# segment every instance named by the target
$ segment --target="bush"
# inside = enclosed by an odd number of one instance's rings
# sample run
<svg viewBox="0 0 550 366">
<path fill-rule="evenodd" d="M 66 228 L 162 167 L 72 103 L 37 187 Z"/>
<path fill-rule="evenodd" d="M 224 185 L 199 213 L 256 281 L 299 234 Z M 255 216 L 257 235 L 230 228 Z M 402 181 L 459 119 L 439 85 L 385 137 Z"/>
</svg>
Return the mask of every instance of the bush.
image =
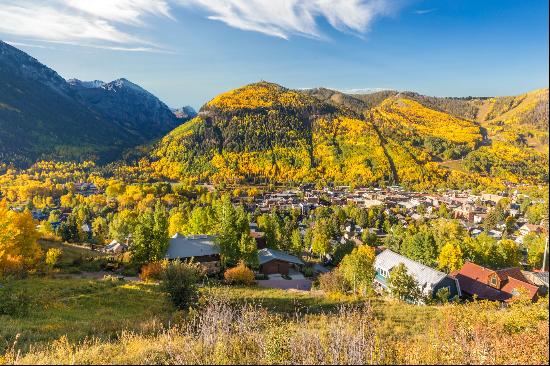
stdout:
<svg viewBox="0 0 550 366">
<path fill-rule="evenodd" d="M 138 275 L 139 273 L 139 267 L 130 263 L 127 263 L 121 271 L 120 273 L 125 276 L 133 277 Z M 160 280 L 160 275 L 159 278 Z"/>
<path fill-rule="evenodd" d="M 61 256 L 63 252 L 62 249 L 56 248 L 49 248 L 46 254 L 45 262 L 48 267 L 53 268 L 57 265 Z"/>
<path fill-rule="evenodd" d="M 31 304 L 31 298 L 27 292 L 21 290 L 17 291 L 10 288 L 0 288 L 0 315 L 5 315 L 22 317 L 28 315 Z"/>
<path fill-rule="evenodd" d="M 242 260 L 237 266 L 229 269 L 225 271 L 224 276 L 226 283 L 234 285 L 234 284 L 241 285 L 250 285 L 255 283 L 255 276 L 252 270 L 251 270 L 245 265 Z"/>
<path fill-rule="evenodd" d="M 83 261 L 79 266 L 82 271 L 89 272 L 98 272 L 104 269 L 105 262 L 101 260 L 93 260 L 93 259 L 89 261 Z"/>
<path fill-rule="evenodd" d="M 255 275 L 255 279 L 258 280 L 267 280 L 269 279 L 268 275 L 261 273 L 259 273 Z"/>
<path fill-rule="evenodd" d="M 307 265 L 302 268 L 302 272 L 305 277 L 313 277 L 315 273 L 314 267 L 311 265 Z"/>
<path fill-rule="evenodd" d="M 163 268 L 163 262 L 159 261 L 157 261 L 146 264 L 141 268 L 140 277 L 143 281 L 156 281 L 161 279 L 162 272 Z"/>
<path fill-rule="evenodd" d="M 176 308 L 184 310 L 196 304 L 198 297 L 198 292 L 197 283 L 200 278 L 204 276 L 204 268 L 199 264 L 191 262 L 184 262 L 177 260 L 167 263 L 163 268 L 161 276 L 162 281 L 161 288 L 168 293 L 170 299 Z"/>
<path fill-rule="evenodd" d="M 330 272 L 319 275 L 319 288 L 327 293 L 345 293 L 350 290 L 350 289 L 343 275 L 340 271 L 336 269 Z"/>
</svg>

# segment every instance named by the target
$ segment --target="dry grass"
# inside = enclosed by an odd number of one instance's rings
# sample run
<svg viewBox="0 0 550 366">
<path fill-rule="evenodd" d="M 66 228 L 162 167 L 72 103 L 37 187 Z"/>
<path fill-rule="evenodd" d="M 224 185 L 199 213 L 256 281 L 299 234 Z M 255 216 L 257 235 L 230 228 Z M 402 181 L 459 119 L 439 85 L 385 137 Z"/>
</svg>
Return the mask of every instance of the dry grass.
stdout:
<svg viewBox="0 0 550 366">
<path fill-rule="evenodd" d="M 548 300 L 544 299 L 535 304 L 518 303 L 504 309 L 493 303 L 484 302 L 439 306 L 417 306 L 379 299 L 365 301 L 355 298 L 341 297 L 325 297 L 318 295 L 252 287 L 219 287 L 206 287 L 202 291 L 203 299 L 197 309 L 182 313 L 169 308 L 157 308 L 159 314 L 171 319 L 170 324 L 149 318 L 150 326 L 134 327 L 132 331 L 120 329 L 115 336 L 105 336 L 88 323 L 89 336 L 75 338 L 69 329 L 65 328 L 68 336 L 60 335 L 48 342 L 34 343 L 30 349 L 20 349 L 20 344 L 11 342 L 0 362 L 10 364 L 382 364 L 386 363 L 399 364 L 477 364 L 548 364 Z M 136 288 L 138 298 L 128 298 L 132 303 L 148 295 L 139 291 L 150 291 L 151 299 L 160 295 L 155 288 Z M 124 315 L 128 302 L 109 303 L 111 307 L 118 308 L 116 316 Z M 47 321 L 52 327 L 61 322 L 71 323 L 71 318 L 51 318 Z M 92 308 L 86 306 L 81 308 L 82 313 Z M 133 314 L 139 316 L 135 303 Z M 146 322 L 144 317 L 135 324 Z M 97 318 L 103 318 L 104 311 Z"/>
</svg>

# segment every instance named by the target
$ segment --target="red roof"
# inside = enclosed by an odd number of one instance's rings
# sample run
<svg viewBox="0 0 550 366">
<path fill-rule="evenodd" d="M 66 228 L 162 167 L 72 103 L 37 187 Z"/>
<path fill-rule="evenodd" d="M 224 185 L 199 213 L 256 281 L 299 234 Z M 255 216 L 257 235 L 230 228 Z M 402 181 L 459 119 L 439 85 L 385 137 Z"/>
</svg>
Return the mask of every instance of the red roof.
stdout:
<svg viewBox="0 0 550 366">
<path fill-rule="evenodd" d="M 499 301 L 509 301 L 516 293 L 521 288 L 525 289 L 531 299 L 534 299 L 538 291 L 538 287 L 531 284 L 521 272 L 519 268 L 509 268 L 497 271 L 492 270 L 467 261 L 459 271 L 455 271 L 450 275 L 457 279 L 459 283 L 462 292 L 471 295 L 477 295 L 478 298 Z M 492 274 L 496 274 L 500 280 L 500 289 L 489 285 L 489 278 Z"/>
</svg>

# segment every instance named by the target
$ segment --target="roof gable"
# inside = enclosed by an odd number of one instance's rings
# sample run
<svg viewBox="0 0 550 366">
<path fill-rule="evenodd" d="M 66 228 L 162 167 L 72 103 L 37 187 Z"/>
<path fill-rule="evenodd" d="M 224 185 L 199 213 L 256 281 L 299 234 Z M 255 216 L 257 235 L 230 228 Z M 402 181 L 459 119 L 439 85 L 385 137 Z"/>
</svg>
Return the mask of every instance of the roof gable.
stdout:
<svg viewBox="0 0 550 366">
<path fill-rule="evenodd" d="M 300 259 L 287 253 L 269 248 L 264 248 L 258 251 L 258 256 L 259 264 L 262 265 L 268 262 L 275 260 L 279 260 L 290 263 L 301 265 L 305 263 Z"/>
<path fill-rule="evenodd" d="M 217 244 L 215 244 L 215 237 L 206 235 L 184 236 L 176 233 L 169 241 L 169 245 L 166 257 L 168 259 L 187 258 L 207 256 L 220 254 L 220 250 Z"/>
<path fill-rule="evenodd" d="M 446 277 L 446 274 L 403 256 L 388 249 L 387 249 L 375 257 L 375 267 L 383 269 L 389 272 L 395 267 L 401 263 L 403 263 L 407 269 L 408 273 L 418 282 L 421 287 L 432 287 L 438 283 Z"/>
</svg>

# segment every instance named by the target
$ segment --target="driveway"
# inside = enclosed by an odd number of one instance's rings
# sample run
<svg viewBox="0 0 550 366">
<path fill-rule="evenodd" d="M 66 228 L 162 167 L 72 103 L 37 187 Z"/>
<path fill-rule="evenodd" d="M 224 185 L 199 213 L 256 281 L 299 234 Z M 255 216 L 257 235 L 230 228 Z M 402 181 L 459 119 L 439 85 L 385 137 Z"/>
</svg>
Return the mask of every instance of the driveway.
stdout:
<svg viewBox="0 0 550 366">
<path fill-rule="evenodd" d="M 300 290 L 307 291 L 311 290 L 312 285 L 312 281 L 307 279 L 294 279 L 290 280 L 280 279 L 271 279 L 267 280 L 258 280 L 257 283 L 259 286 L 267 288 L 274 288 L 286 290 L 291 289 L 296 289 Z"/>
</svg>

